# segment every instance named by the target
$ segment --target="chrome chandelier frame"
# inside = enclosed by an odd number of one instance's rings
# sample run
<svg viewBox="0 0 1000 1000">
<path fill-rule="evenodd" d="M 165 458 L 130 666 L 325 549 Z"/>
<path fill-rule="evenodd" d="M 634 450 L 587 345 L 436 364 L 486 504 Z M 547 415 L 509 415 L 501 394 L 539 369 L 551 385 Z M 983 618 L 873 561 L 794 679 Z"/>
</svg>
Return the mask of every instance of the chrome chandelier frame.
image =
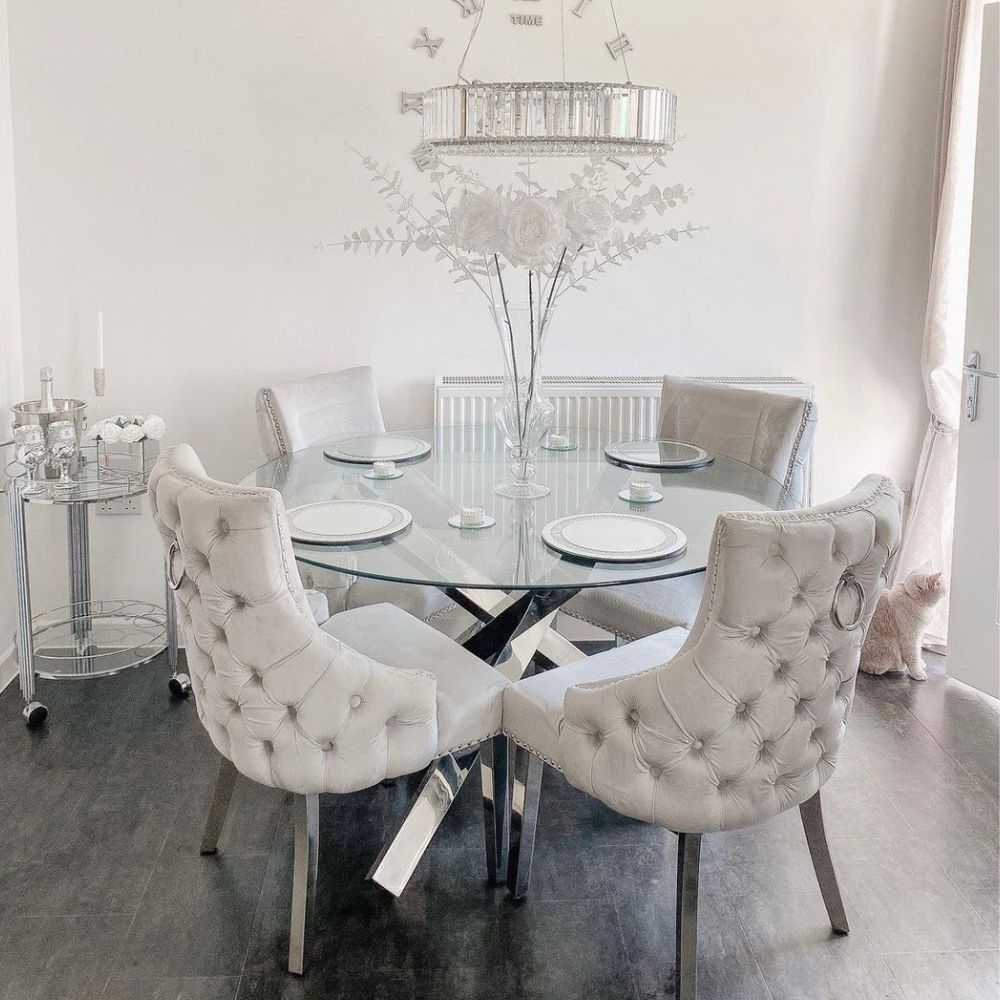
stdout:
<svg viewBox="0 0 1000 1000">
<path fill-rule="evenodd" d="M 426 90 L 422 95 L 423 141 L 433 152 L 456 155 L 544 157 L 553 156 L 614 156 L 657 155 L 670 151 L 676 139 L 677 96 L 665 88 L 632 83 L 624 51 L 622 57 L 626 80 L 622 83 L 565 81 L 559 82 L 467 81 L 463 74 L 464 65 L 487 4 L 483 0 L 458 70 L 458 83 Z M 619 25 L 612 0 L 608 0 L 616 29 Z M 563 70 L 565 78 L 565 31 L 563 37 Z"/>
<path fill-rule="evenodd" d="M 676 139 L 676 95 L 664 88 L 625 83 L 621 84 L 580 82 L 478 82 L 433 88 L 423 95 L 423 139 L 435 149 L 444 153 L 493 156 L 504 155 L 574 156 L 654 154 L 667 151 Z"/>
</svg>

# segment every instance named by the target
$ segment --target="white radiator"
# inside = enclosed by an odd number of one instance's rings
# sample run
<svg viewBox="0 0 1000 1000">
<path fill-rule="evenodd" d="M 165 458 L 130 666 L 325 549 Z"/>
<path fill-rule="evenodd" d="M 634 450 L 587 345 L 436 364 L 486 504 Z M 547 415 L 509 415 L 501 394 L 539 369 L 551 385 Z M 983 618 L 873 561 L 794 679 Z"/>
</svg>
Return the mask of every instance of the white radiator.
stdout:
<svg viewBox="0 0 1000 1000">
<path fill-rule="evenodd" d="M 603 441 L 618 437 L 652 438 L 656 436 L 662 378 L 658 376 L 543 376 L 544 394 L 555 405 L 554 428 L 587 428 Z M 482 425 L 481 432 L 490 437 L 490 445 L 495 444 L 492 411 L 493 402 L 501 394 L 502 380 L 499 376 L 439 376 L 435 379 L 434 394 L 435 427 Z M 793 395 L 807 399 L 813 399 L 813 386 L 796 378 L 759 376 L 730 376 L 726 377 L 702 377 L 697 380 Z M 810 502 L 812 489 L 812 464 L 810 459 L 806 472 L 806 503 Z"/>
</svg>

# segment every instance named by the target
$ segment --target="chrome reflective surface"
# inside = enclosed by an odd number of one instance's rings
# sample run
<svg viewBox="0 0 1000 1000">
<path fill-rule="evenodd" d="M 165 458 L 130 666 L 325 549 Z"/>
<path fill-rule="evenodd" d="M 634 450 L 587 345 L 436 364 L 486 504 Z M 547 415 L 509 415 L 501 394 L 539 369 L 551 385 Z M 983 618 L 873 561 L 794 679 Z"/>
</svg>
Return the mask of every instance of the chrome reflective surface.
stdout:
<svg viewBox="0 0 1000 1000">
<path fill-rule="evenodd" d="M 331 499 L 380 499 L 399 505 L 414 515 L 411 527 L 392 540 L 364 545 L 321 547 L 297 544 L 294 551 L 300 562 L 362 576 L 445 588 L 519 590 L 607 586 L 683 575 L 704 569 L 715 519 L 721 512 L 783 509 L 796 506 L 781 485 L 746 465 L 720 456 L 707 468 L 644 474 L 665 497 L 655 507 L 631 505 L 617 496 L 634 474 L 609 463 L 602 452 L 608 441 L 588 429 L 568 429 L 579 448 L 571 452 L 539 451 L 537 480 L 553 487 L 550 496 L 534 501 L 504 500 L 493 492 L 508 474 L 508 459 L 492 425 L 467 425 L 407 431 L 433 443 L 430 456 L 407 466 L 404 477 L 381 483 L 363 478 L 360 468 L 323 457 L 329 442 L 264 464 L 241 483 L 279 489 L 287 507 Z M 686 552 L 670 559 L 641 564 L 579 562 L 552 552 L 540 539 L 543 527 L 560 516 L 599 512 L 636 513 L 678 526 L 689 538 Z M 498 520 L 494 527 L 476 531 L 456 531 L 447 521 L 462 505 L 481 504 Z"/>
</svg>

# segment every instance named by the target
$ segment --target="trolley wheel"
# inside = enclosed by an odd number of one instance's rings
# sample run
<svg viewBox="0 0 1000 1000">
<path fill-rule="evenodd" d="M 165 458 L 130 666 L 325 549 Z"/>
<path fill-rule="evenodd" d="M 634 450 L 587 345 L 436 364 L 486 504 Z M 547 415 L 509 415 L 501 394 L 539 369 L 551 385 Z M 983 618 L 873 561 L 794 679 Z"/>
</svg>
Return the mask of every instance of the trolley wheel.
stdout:
<svg viewBox="0 0 1000 1000">
<path fill-rule="evenodd" d="M 46 706 L 36 701 L 32 701 L 25 705 L 22 713 L 25 723 L 28 728 L 38 728 L 44 723 L 48 715 L 48 710 Z"/>
<path fill-rule="evenodd" d="M 171 677 L 168 683 L 168 688 L 172 696 L 179 698 L 186 698 L 189 694 L 191 690 L 191 682 L 189 676 L 185 673 L 178 673 Z"/>
</svg>

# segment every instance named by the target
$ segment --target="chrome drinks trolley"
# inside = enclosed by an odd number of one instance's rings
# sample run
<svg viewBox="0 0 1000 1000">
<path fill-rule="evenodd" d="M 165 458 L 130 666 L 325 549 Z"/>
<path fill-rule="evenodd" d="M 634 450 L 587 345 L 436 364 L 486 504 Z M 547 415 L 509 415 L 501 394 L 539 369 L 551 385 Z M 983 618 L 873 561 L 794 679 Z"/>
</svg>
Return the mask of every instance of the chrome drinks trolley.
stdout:
<svg viewBox="0 0 1000 1000">
<path fill-rule="evenodd" d="M 171 694 L 185 698 L 191 689 L 188 675 L 179 672 L 174 595 L 167 586 L 163 607 L 139 600 L 92 600 L 89 525 L 89 508 L 101 502 L 141 497 L 147 490 L 147 476 L 99 467 L 95 446 L 80 449 L 80 467 L 72 490 L 59 491 L 53 481 L 39 480 L 45 488 L 41 493 L 26 495 L 24 469 L 16 462 L 6 465 L 6 489 L 11 530 L 17 615 L 17 659 L 24 720 L 30 729 L 44 723 L 49 709 L 36 698 L 36 680 L 75 680 L 109 676 L 147 663 L 166 648 L 171 675 L 168 684 Z M 32 612 L 30 587 L 26 509 L 29 504 L 65 507 L 67 530 L 69 605 L 35 616 Z"/>
</svg>

